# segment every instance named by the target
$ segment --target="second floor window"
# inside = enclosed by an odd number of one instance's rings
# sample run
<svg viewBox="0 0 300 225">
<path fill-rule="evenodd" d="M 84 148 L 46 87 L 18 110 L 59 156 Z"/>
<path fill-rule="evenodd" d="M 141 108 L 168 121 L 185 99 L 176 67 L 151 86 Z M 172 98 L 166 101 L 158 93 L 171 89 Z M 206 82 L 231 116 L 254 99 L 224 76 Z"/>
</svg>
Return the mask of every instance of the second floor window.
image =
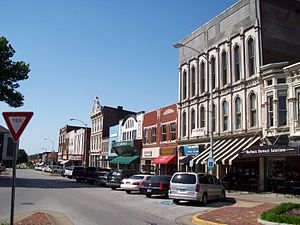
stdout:
<svg viewBox="0 0 300 225">
<path fill-rule="evenodd" d="M 274 126 L 274 116 L 273 107 L 274 109 L 273 104 L 273 96 L 271 92 L 269 95 L 268 93 L 267 100 L 267 111 L 268 115 L 267 120 L 267 126 L 270 127 Z"/>
<path fill-rule="evenodd" d="M 203 62 L 201 62 L 200 69 L 200 93 L 204 93 L 205 91 L 205 63 Z"/>
<path fill-rule="evenodd" d="M 195 116 L 195 111 L 196 110 L 192 109 L 191 114 L 191 130 L 192 132 L 194 128 L 195 129 L 196 120 L 195 122 L 196 119 Z"/>
<path fill-rule="evenodd" d="M 184 138 L 186 135 L 186 127 L 187 129 L 186 124 L 186 113 L 184 112 L 182 116 L 182 134 Z"/>
<path fill-rule="evenodd" d="M 203 106 L 201 106 L 200 111 L 200 127 L 205 127 L 205 111 Z"/>
<path fill-rule="evenodd" d="M 235 126 L 236 129 L 240 129 L 241 127 L 241 103 L 240 98 L 237 98 L 235 101 Z"/>
<path fill-rule="evenodd" d="M 148 140 L 149 136 L 148 133 L 148 129 L 145 129 L 144 132 L 144 143 L 147 144 L 149 143 L 149 138 Z"/>
<path fill-rule="evenodd" d="M 171 141 L 176 140 L 176 123 L 174 122 L 170 124 L 170 129 Z"/>
<path fill-rule="evenodd" d="M 227 131 L 228 129 L 228 105 L 226 101 L 224 101 L 223 104 L 223 131 Z"/>
<path fill-rule="evenodd" d="M 151 138 L 152 143 L 156 143 L 156 127 L 154 127 L 151 129 L 152 135 L 152 140 Z"/>
<path fill-rule="evenodd" d="M 250 96 L 250 125 L 251 127 L 255 127 L 256 125 L 256 119 L 257 115 L 255 114 L 257 114 L 256 107 L 256 97 L 254 93 L 253 92 Z"/>
<path fill-rule="evenodd" d="M 216 66 L 215 59 L 214 56 L 211 60 L 211 73 L 212 85 L 212 89 L 215 89 L 216 77 Z"/>
<path fill-rule="evenodd" d="M 252 38 L 251 37 L 248 41 L 248 68 L 249 76 L 253 75 L 255 72 L 255 57 L 254 42 Z"/>
<path fill-rule="evenodd" d="M 285 126 L 287 123 L 287 92 L 285 91 L 278 91 L 278 125 L 281 126 Z"/>
<path fill-rule="evenodd" d="M 167 125 L 162 125 L 161 130 L 161 142 L 163 142 L 167 141 Z"/>
<path fill-rule="evenodd" d="M 215 106 L 213 103 L 212 110 L 212 131 L 215 131 L 216 125 L 215 127 L 216 123 L 216 111 Z"/>
</svg>

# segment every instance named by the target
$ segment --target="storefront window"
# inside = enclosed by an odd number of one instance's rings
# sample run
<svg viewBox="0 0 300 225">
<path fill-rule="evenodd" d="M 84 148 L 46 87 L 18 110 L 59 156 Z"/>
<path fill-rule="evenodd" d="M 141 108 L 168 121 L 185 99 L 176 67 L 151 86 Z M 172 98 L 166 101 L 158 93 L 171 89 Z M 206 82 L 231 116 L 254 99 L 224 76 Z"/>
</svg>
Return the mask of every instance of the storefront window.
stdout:
<svg viewBox="0 0 300 225">
<path fill-rule="evenodd" d="M 268 161 L 268 178 L 272 179 L 285 180 L 289 180 L 298 181 L 299 179 L 299 168 L 300 170 L 298 158 L 292 157 L 279 157 L 277 158 L 269 158 Z"/>
</svg>

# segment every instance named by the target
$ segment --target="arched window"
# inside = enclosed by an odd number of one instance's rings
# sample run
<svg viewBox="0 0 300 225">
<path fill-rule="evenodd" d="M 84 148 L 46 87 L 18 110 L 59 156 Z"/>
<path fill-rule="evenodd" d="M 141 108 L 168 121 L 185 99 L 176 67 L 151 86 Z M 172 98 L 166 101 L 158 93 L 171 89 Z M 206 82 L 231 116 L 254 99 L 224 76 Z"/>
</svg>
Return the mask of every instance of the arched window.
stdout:
<svg viewBox="0 0 300 225">
<path fill-rule="evenodd" d="M 187 97 L 187 74 L 186 70 L 184 70 L 183 75 L 183 82 L 182 80 L 183 84 L 183 97 L 182 95 L 183 99 L 186 99 Z"/>
<path fill-rule="evenodd" d="M 194 128 L 195 130 L 195 125 L 196 123 L 195 118 L 196 120 L 195 115 L 195 111 L 196 110 L 192 109 L 191 114 L 191 130 L 192 132 Z"/>
<path fill-rule="evenodd" d="M 205 127 L 205 110 L 203 106 L 201 106 L 200 111 L 200 127 Z"/>
<path fill-rule="evenodd" d="M 191 92 L 192 91 L 191 95 L 194 96 L 195 96 L 196 92 L 196 78 L 195 67 L 193 66 L 191 70 L 192 76 L 192 86 L 191 90 L 192 88 Z"/>
<path fill-rule="evenodd" d="M 201 62 L 200 69 L 200 93 L 203 93 L 205 90 L 205 63 L 203 62 Z"/>
<path fill-rule="evenodd" d="M 212 107 L 212 131 L 213 131 L 217 130 L 215 129 L 216 127 L 215 128 L 216 120 L 216 115 L 215 104 L 213 104 Z"/>
<path fill-rule="evenodd" d="M 255 127 L 257 124 L 257 116 L 256 101 L 256 97 L 254 93 L 253 92 L 250 96 L 250 127 Z"/>
<path fill-rule="evenodd" d="M 235 104 L 235 127 L 236 129 L 240 129 L 241 127 L 241 101 L 239 97 L 237 99 L 236 97 Z"/>
<path fill-rule="evenodd" d="M 216 79 L 216 64 L 215 59 L 213 56 L 211 59 L 211 73 L 212 85 L 212 89 L 215 89 Z"/>
<path fill-rule="evenodd" d="M 183 137 L 187 136 L 186 135 L 186 127 L 187 129 L 186 124 L 186 114 L 187 113 L 183 112 L 182 119 L 182 130 L 183 128 L 182 133 Z"/>
<path fill-rule="evenodd" d="M 223 51 L 221 56 L 222 62 L 222 82 L 223 86 L 227 84 L 227 55 L 225 51 Z"/>
<path fill-rule="evenodd" d="M 227 131 L 228 129 L 228 104 L 225 100 L 222 105 L 223 107 L 223 131 Z"/>
<path fill-rule="evenodd" d="M 248 43 L 248 68 L 249 76 L 253 75 L 255 72 L 255 57 L 254 40 L 251 38 L 250 38 L 247 43 Z"/>
<path fill-rule="evenodd" d="M 235 82 L 240 80 L 240 48 L 237 44 L 234 48 L 234 68 Z"/>
</svg>

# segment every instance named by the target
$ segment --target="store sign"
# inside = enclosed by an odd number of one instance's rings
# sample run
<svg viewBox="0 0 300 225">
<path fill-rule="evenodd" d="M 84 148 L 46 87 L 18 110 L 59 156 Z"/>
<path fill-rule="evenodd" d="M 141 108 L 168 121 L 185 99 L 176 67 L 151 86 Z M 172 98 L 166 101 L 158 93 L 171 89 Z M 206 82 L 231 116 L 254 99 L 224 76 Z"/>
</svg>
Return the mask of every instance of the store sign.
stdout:
<svg viewBox="0 0 300 225">
<path fill-rule="evenodd" d="M 197 145 L 186 145 L 188 146 L 184 146 L 184 154 L 187 155 L 198 155 L 199 153 L 199 146 Z"/>
<path fill-rule="evenodd" d="M 164 147 L 166 148 L 161 148 L 160 151 L 160 155 L 176 155 L 176 149 L 178 148 L 174 147 L 168 147 L 170 148 Z"/>
<path fill-rule="evenodd" d="M 82 156 L 75 156 L 69 155 L 69 160 L 77 161 L 81 161 L 82 160 Z"/>
<path fill-rule="evenodd" d="M 293 155 L 298 154 L 297 148 L 290 147 L 286 146 L 260 146 L 258 147 L 253 147 L 245 150 L 241 152 L 241 156 L 248 157 L 253 156 L 253 157 L 257 156 L 278 155 Z"/>
<path fill-rule="evenodd" d="M 128 146 L 133 147 L 133 141 L 123 141 L 119 142 L 116 142 L 112 143 L 112 147 L 113 147 Z"/>
<path fill-rule="evenodd" d="M 191 137 L 204 136 L 205 134 L 205 128 L 203 127 L 199 128 L 196 128 L 192 130 Z"/>
<path fill-rule="evenodd" d="M 152 154 L 152 151 L 144 151 L 144 156 L 148 156 L 149 157 L 150 156 L 151 158 Z"/>
</svg>

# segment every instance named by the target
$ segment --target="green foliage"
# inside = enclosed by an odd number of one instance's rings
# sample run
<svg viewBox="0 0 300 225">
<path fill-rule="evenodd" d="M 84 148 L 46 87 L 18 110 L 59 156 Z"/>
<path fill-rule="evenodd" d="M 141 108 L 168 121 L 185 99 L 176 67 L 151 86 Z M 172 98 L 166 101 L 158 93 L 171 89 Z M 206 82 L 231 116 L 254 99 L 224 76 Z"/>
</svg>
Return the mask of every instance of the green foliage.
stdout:
<svg viewBox="0 0 300 225">
<path fill-rule="evenodd" d="M 13 62 L 10 58 L 14 57 L 15 51 L 9 43 L 5 37 L 0 37 L 0 101 L 7 103 L 10 107 L 19 107 L 23 105 L 24 97 L 21 93 L 16 90 L 20 86 L 17 82 L 28 79 L 28 74 L 30 71 L 29 65 L 22 61 Z"/>
<path fill-rule="evenodd" d="M 297 216 L 287 214 L 287 212 L 291 211 L 293 209 L 300 209 L 300 204 L 288 203 L 283 203 L 278 206 L 269 210 L 268 211 L 261 214 L 260 218 L 267 221 L 280 223 L 295 224 L 300 224 L 300 218 Z"/>
<path fill-rule="evenodd" d="M 25 150 L 21 149 L 18 149 L 17 154 L 17 164 L 26 163 L 28 162 L 28 156 Z"/>
</svg>

